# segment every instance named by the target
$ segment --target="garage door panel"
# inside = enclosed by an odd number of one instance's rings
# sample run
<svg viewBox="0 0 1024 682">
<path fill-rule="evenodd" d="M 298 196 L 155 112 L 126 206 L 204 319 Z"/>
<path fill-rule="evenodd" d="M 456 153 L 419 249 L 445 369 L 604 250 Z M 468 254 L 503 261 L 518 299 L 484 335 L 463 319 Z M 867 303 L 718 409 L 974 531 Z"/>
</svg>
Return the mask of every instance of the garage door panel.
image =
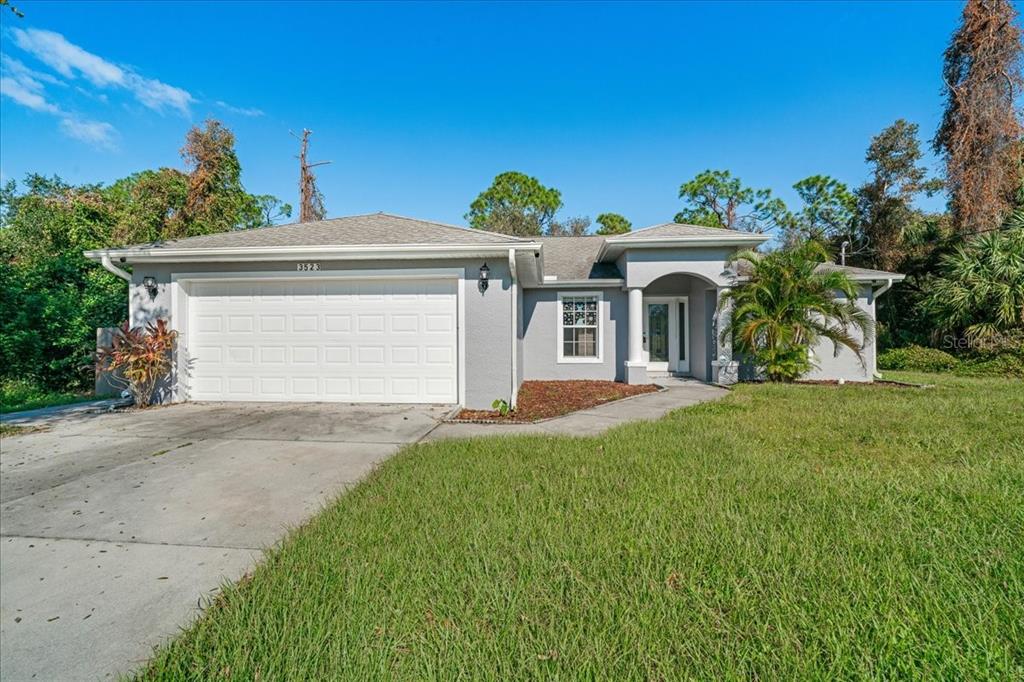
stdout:
<svg viewBox="0 0 1024 682">
<path fill-rule="evenodd" d="M 189 290 L 190 333 L 187 346 L 192 365 L 191 398 L 198 400 L 359 401 L 388 402 L 455 402 L 457 398 L 457 339 L 455 282 L 451 280 L 329 281 L 314 282 L 195 283 Z"/>
</svg>

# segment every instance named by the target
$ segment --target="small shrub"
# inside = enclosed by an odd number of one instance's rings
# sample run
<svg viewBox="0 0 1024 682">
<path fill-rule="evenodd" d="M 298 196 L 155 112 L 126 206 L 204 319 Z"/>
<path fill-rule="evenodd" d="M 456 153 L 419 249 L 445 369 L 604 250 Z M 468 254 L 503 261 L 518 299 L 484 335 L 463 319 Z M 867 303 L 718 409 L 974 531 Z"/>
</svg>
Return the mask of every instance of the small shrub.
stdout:
<svg viewBox="0 0 1024 682">
<path fill-rule="evenodd" d="M 956 357 L 942 350 L 913 345 L 908 347 L 886 350 L 878 356 L 878 368 L 885 370 L 903 370 L 929 372 L 941 372 L 954 370 L 960 363 Z"/>
<path fill-rule="evenodd" d="M 495 399 L 492 403 L 492 409 L 497 410 L 502 417 L 507 416 L 512 410 L 510 405 L 508 401 L 498 398 L 500 399 Z"/>
<path fill-rule="evenodd" d="M 115 334 L 111 347 L 100 349 L 97 355 L 97 372 L 108 372 L 111 381 L 128 389 L 137 407 L 146 407 L 150 405 L 158 382 L 169 374 L 172 364 L 171 354 L 177 335 L 176 331 L 169 329 L 165 320 L 159 320 L 142 328 L 129 328 L 127 321 Z"/>
</svg>

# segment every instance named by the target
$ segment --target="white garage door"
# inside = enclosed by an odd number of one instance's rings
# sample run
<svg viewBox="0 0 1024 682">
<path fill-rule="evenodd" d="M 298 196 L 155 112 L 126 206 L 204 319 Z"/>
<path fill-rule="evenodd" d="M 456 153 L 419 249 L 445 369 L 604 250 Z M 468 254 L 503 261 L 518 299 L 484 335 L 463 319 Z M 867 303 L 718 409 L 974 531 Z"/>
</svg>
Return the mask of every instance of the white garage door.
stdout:
<svg viewBox="0 0 1024 682">
<path fill-rule="evenodd" d="M 457 403 L 457 312 L 455 280 L 395 280 L 335 280 L 222 282 L 192 282 L 189 288 L 189 316 L 190 398 L 196 400 Z"/>
</svg>

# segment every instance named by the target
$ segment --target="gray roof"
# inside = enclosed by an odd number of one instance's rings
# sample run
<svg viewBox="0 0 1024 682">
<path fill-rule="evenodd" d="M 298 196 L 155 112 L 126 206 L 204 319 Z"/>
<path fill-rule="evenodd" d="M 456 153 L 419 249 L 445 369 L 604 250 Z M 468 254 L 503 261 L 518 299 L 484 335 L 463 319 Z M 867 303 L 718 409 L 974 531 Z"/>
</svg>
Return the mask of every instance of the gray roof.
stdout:
<svg viewBox="0 0 1024 682">
<path fill-rule="evenodd" d="M 330 246 L 368 245 L 442 244 L 459 245 L 515 243 L 530 241 L 511 236 L 382 213 L 375 213 L 308 222 L 213 234 L 167 241 L 152 245 L 139 245 L 127 248 L 168 247 L 179 249 Z"/>
<path fill-rule="evenodd" d="M 543 244 L 544 269 L 546 275 L 553 275 L 562 280 L 611 279 L 618 279 L 623 277 L 614 263 L 599 263 L 595 262 L 606 237 L 596 236 L 566 237 L 542 237 L 538 239 Z"/>
<path fill-rule="evenodd" d="M 837 271 L 842 272 L 852 279 L 861 281 L 895 279 L 902 280 L 905 276 L 899 273 L 861 268 L 849 266 L 844 266 L 831 262 L 827 262 L 821 264 L 816 267 L 816 272 L 830 272 Z M 736 271 L 740 276 L 744 276 L 750 272 L 750 264 L 745 261 L 740 261 L 735 264 Z"/>
<path fill-rule="evenodd" d="M 719 237 L 723 238 L 736 237 L 757 237 L 757 233 L 752 233 L 729 229 L 676 223 L 664 223 L 608 238 L 616 240 L 667 239 L 685 237 Z"/>
</svg>

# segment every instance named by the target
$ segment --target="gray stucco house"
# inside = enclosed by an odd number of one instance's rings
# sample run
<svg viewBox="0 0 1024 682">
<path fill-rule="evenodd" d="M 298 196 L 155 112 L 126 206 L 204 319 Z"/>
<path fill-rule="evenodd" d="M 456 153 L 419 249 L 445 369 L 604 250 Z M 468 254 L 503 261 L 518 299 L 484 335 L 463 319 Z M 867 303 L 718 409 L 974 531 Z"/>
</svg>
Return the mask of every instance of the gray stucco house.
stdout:
<svg viewBox="0 0 1024 682">
<path fill-rule="evenodd" d="M 457 403 L 470 408 L 488 408 L 496 397 L 515 403 L 521 381 L 537 379 L 595 379 L 645 383 L 671 372 L 725 385 L 736 380 L 740 369 L 727 344 L 719 343 L 718 299 L 736 280 L 727 260 L 736 252 L 763 243 L 765 235 L 679 224 L 663 224 L 616 236 L 519 238 L 380 213 L 91 252 L 85 254 L 130 282 L 129 318 L 133 327 L 163 317 L 180 333 L 173 379 L 172 400 L 395 402 Z M 846 349 L 835 355 L 830 345 L 814 350 L 818 368 L 810 378 L 872 381 L 875 347 L 866 348 L 864 364 Z M 903 276 L 894 273 L 844 268 L 862 288 L 857 304 L 874 315 L 875 299 Z"/>
</svg>

